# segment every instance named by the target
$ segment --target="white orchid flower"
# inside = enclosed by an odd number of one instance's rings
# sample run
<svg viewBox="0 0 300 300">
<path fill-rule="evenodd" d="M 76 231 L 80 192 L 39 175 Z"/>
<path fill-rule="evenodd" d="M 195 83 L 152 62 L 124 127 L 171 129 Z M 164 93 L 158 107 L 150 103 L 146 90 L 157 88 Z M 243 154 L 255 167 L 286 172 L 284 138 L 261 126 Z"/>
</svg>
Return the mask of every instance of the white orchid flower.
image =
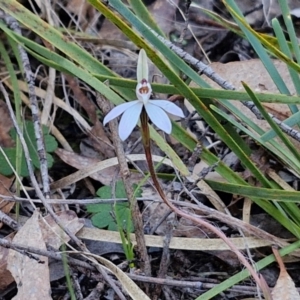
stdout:
<svg viewBox="0 0 300 300">
<path fill-rule="evenodd" d="M 144 108 L 150 120 L 160 129 L 170 135 L 172 129 L 172 125 L 167 113 L 169 113 L 180 117 L 184 117 L 183 111 L 178 106 L 167 100 L 150 100 L 151 93 L 152 91 L 150 83 L 148 81 L 148 69 L 147 56 L 145 51 L 141 48 L 139 55 L 137 67 L 137 79 L 138 83 L 136 89 L 137 100 L 132 101 L 121 104 L 112 109 L 104 118 L 103 123 L 105 125 L 113 119 L 123 114 L 120 121 L 119 128 L 119 135 L 122 141 L 126 140 L 137 124 L 143 108 Z"/>
</svg>

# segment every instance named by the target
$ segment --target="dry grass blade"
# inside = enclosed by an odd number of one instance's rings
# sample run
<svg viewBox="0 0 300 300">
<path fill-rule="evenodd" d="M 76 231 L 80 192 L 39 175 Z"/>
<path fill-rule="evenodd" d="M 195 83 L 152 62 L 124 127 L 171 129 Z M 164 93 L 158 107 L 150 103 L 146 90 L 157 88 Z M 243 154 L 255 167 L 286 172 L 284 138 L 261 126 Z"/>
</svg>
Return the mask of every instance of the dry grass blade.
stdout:
<svg viewBox="0 0 300 300">
<path fill-rule="evenodd" d="M 93 174 L 104 170 L 107 168 L 118 165 L 118 160 L 115 156 L 115 158 L 111 158 L 100 162 L 91 164 L 70 175 L 59 180 L 51 184 L 51 188 L 54 189 L 62 188 L 68 185 L 78 181 L 89 176 L 97 178 Z M 128 161 L 137 161 L 146 160 L 144 154 L 132 154 L 127 156 Z M 170 160 L 163 157 L 154 155 L 153 160 L 159 164 L 162 160 L 164 164 L 173 167 L 174 166 Z M 60 156 L 69 152 L 62 149 L 57 149 L 55 153 Z M 71 153 L 70 151 L 70 155 L 74 155 Z"/>
<path fill-rule="evenodd" d="M 228 250 L 230 249 L 221 239 L 217 239 L 212 238 L 208 239 L 196 238 L 191 238 L 173 237 L 169 245 L 170 249 L 184 250 L 203 251 L 208 250 L 213 251 L 220 250 Z M 117 243 L 121 243 L 121 239 L 118 233 L 113 231 L 103 230 L 95 228 L 90 228 L 84 227 L 78 232 L 77 236 L 83 239 L 98 241 L 103 241 Z M 250 237 L 245 238 L 230 238 L 231 242 L 237 247 L 235 248 L 242 250 L 248 248 L 256 248 L 270 246 L 271 242 L 261 239 Z M 145 235 L 146 247 L 163 247 L 164 240 L 164 236 Z M 136 240 L 134 234 L 131 234 L 131 240 L 134 245 L 136 245 Z"/>
<path fill-rule="evenodd" d="M 123 286 L 131 297 L 132 299 L 137 300 L 142 300 L 140 299 L 146 300 L 150 300 L 150 298 L 132 281 L 123 271 L 108 260 L 102 257 L 89 253 L 81 253 L 86 256 L 91 258 L 98 261 L 102 264 L 116 276 L 122 284 Z"/>
</svg>

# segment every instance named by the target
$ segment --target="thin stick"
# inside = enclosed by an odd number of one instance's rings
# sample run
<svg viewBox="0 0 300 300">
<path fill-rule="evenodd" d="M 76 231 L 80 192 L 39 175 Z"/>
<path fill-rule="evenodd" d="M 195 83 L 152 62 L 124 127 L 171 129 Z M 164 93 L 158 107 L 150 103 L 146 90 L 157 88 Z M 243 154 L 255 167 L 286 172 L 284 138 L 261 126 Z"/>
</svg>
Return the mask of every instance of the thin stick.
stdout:
<svg viewBox="0 0 300 300">
<path fill-rule="evenodd" d="M 199 203 L 196 205 L 191 203 L 185 202 L 181 202 L 173 200 L 168 201 L 174 204 L 174 205 L 189 208 L 202 214 L 207 218 L 213 218 L 235 229 L 239 229 L 243 230 L 247 234 L 262 239 L 266 240 L 272 243 L 281 247 L 284 247 L 288 245 L 288 242 L 273 235 L 261 229 L 234 217 L 223 213 Z M 128 198 L 108 199 L 96 199 L 69 199 L 65 200 L 55 199 L 47 199 L 48 204 L 74 204 L 83 205 L 103 203 L 104 204 L 118 202 L 124 202 L 128 201 Z M 2 195 L 1 193 L 0 196 L 3 200 L 10 201 L 15 201 L 22 202 L 29 201 L 28 199 L 24 198 Z M 147 198 L 136 198 L 137 201 L 144 201 L 163 202 L 162 200 Z M 42 201 L 38 199 L 32 199 L 31 201 L 34 203 L 42 203 Z"/>
<path fill-rule="evenodd" d="M 30 106 L 32 113 L 32 117 L 36 139 L 37 147 L 37 151 L 40 163 L 40 168 L 43 185 L 43 192 L 46 198 L 48 198 L 50 194 L 50 190 L 49 181 L 47 161 L 45 146 L 43 138 L 42 126 L 39 117 L 39 113 L 38 104 L 35 92 L 34 78 L 32 73 L 30 64 L 28 56 L 26 52 L 22 46 L 18 44 L 18 48 L 21 60 L 23 64 L 24 76 L 28 86 L 28 93 L 30 101 Z M 3 18 L 9 27 L 17 34 L 22 35 L 22 33 L 18 23 L 14 18 L 6 14 L 5 13 Z"/>
<path fill-rule="evenodd" d="M 134 226 L 137 243 L 137 251 L 139 252 L 142 263 L 142 268 L 144 272 L 147 276 L 151 276 L 151 266 L 149 257 L 147 251 L 145 239 L 144 234 L 142 216 L 139 209 L 134 193 L 132 186 L 131 180 L 129 178 L 130 173 L 126 159 L 125 153 L 120 139 L 118 133 L 118 125 L 117 120 L 112 120 L 109 124 L 112 134 L 112 138 L 119 164 L 121 177 L 123 181 L 126 193 L 130 204 L 130 208 L 133 222 Z M 104 113 L 107 114 L 111 109 L 109 102 L 104 99 L 99 95 L 97 98 L 97 102 Z"/>
</svg>

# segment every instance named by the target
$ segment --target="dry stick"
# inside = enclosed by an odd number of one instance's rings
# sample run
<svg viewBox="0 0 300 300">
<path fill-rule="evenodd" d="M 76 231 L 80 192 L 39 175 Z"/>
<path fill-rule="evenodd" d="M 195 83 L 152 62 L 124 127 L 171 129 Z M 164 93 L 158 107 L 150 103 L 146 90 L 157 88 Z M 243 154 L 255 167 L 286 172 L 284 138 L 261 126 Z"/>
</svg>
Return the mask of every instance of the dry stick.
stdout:
<svg viewBox="0 0 300 300">
<path fill-rule="evenodd" d="M 198 279 L 195 281 L 188 281 L 168 279 L 158 278 L 153 278 L 145 277 L 140 275 L 132 274 L 128 274 L 129 277 L 134 280 L 151 283 L 163 285 L 172 286 L 180 288 L 186 288 L 186 289 L 190 288 L 194 289 L 205 290 L 213 288 L 219 284 L 220 283 L 210 283 L 202 282 L 202 281 Z M 233 291 L 245 293 L 256 293 L 256 290 L 257 291 L 255 287 L 247 286 L 236 285 L 231 288 L 227 290 L 232 291 Z M 205 281 L 208 278 L 204 278 Z"/>
<path fill-rule="evenodd" d="M 73 270 L 74 269 L 70 269 L 69 272 L 71 276 L 70 276 L 72 280 L 72 285 L 74 290 L 75 298 L 77 300 L 84 300 L 84 298 L 82 294 L 80 283 L 79 284 L 78 272 Z M 63 300 L 69 300 L 70 296 L 70 292 L 68 290 L 65 295 L 62 299 Z"/>
<path fill-rule="evenodd" d="M 214 287 L 218 284 L 212 283 L 201 282 L 202 279 L 198 279 L 195 281 L 186 281 L 158 278 L 150 277 L 146 277 L 141 275 L 125 273 L 132 279 L 141 282 L 172 286 L 183 288 L 204 289 L 209 289 Z M 62 261 L 63 257 L 60 252 L 56 251 L 50 251 L 39 249 L 34 247 L 26 246 L 11 242 L 5 239 L 0 239 L 0 246 L 20 252 L 22 254 L 27 255 L 31 258 L 39 261 L 39 258 L 34 256 L 29 253 L 33 253 L 42 256 L 48 257 L 54 259 L 58 261 Z M 66 252 L 64 259 L 67 257 L 68 262 L 71 266 L 79 268 L 83 273 L 90 272 L 98 272 L 95 266 L 88 263 L 82 260 L 71 257 Z M 235 285 L 234 287 L 228 290 L 241 292 L 244 291 L 248 293 L 257 291 L 252 287 L 241 286 Z M 102 279 L 98 273 L 94 275 L 98 278 L 95 279 L 99 281 Z M 88 274 L 89 276 L 92 274 Z M 43 263 L 43 261 L 40 262 Z"/>
<path fill-rule="evenodd" d="M 12 218 L 1 211 L 0 212 L 0 221 L 7 225 L 14 230 L 17 231 L 20 229 L 20 225 L 13 219 Z"/>
<path fill-rule="evenodd" d="M 39 118 L 38 104 L 35 93 L 34 82 L 29 60 L 28 56 L 24 49 L 19 45 L 18 47 L 22 61 L 23 61 L 25 76 L 28 86 L 28 92 L 31 104 L 32 116 L 34 123 L 34 128 L 37 141 L 37 149 L 39 156 L 44 194 L 43 194 L 35 177 L 27 145 L 20 129 L 18 125 L 7 93 L 2 83 L 0 83 L 0 89 L 3 94 L 11 116 L 13 123 L 21 142 L 26 160 L 30 178 L 31 181 L 39 198 L 52 217 L 57 223 L 84 252 L 86 248 L 82 242 L 68 229 L 64 227 L 50 205 L 47 202 L 46 197 L 49 197 L 50 192 L 48 171 L 45 147 L 44 146 L 43 135 Z M 21 36 L 22 34 L 17 21 L 12 17 L 0 11 L 0 17 L 2 17 L 11 29 Z"/>
<path fill-rule="evenodd" d="M 140 212 L 136 198 L 135 198 L 132 186 L 131 181 L 128 177 L 130 173 L 127 163 L 125 153 L 120 139 L 118 133 L 118 125 L 117 120 L 112 120 L 109 124 L 112 134 L 112 138 L 119 164 L 121 176 L 124 184 L 125 190 L 129 200 L 133 223 L 134 225 L 137 244 L 137 250 L 139 253 L 141 260 L 143 264 L 142 268 L 146 276 L 151 276 L 151 266 L 149 257 L 147 251 L 145 239 L 144 234 L 142 216 Z M 109 102 L 100 95 L 97 96 L 97 102 L 100 107 L 106 115 L 111 109 Z"/>
<path fill-rule="evenodd" d="M 172 219 L 167 221 L 167 226 L 165 235 L 164 240 L 164 245 L 160 261 L 160 264 L 159 269 L 157 274 L 157 278 L 166 278 L 167 273 L 170 261 L 170 251 L 169 246 L 172 238 L 174 222 L 174 213 Z M 155 288 L 155 289 L 152 295 L 153 300 L 158 300 L 160 297 L 161 292 L 163 287 L 159 285 Z"/>
<path fill-rule="evenodd" d="M 173 200 L 168 200 L 175 205 L 190 208 L 194 210 L 199 212 L 204 215 L 208 218 L 212 218 L 216 219 L 225 224 L 235 229 L 241 229 L 246 233 L 255 237 L 269 241 L 278 246 L 283 247 L 290 245 L 288 242 L 258 228 L 250 224 L 228 215 L 206 206 L 201 203 L 195 204 L 177 201 Z M 80 199 L 82 200 L 74 199 L 60 200 L 54 199 L 47 199 L 48 204 L 75 204 L 82 205 L 104 203 L 123 202 L 127 202 L 129 198 L 107 199 L 96 199 Z M 0 197 L 7 201 L 16 201 L 20 202 L 29 201 L 28 199 L 24 198 L 8 196 L 0 194 Z M 139 197 L 135 199 L 139 201 L 144 201 L 149 200 L 155 202 L 164 202 L 161 200 L 156 199 Z M 31 201 L 34 203 L 42 203 L 42 201 L 38 199 L 32 199 Z M 294 255 L 297 254 L 298 250 L 292 254 Z"/>
<path fill-rule="evenodd" d="M 230 83 L 224 79 L 219 75 L 209 66 L 203 63 L 195 58 L 191 55 L 180 48 L 174 45 L 173 43 L 161 36 L 148 26 L 149 31 L 150 31 L 161 41 L 187 63 L 193 66 L 208 77 L 215 82 L 220 86 L 227 90 L 236 90 L 236 88 Z M 269 113 L 269 115 L 277 125 L 281 128 L 283 132 L 300 142 L 300 132 L 287 125 L 282 121 L 278 119 L 273 115 Z M 252 111 L 258 119 L 263 119 L 263 118 L 260 112 L 252 101 L 242 101 L 242 104 Z"/>
<path fill-rule="evenodd" d="M 247 260 L 230 240 L 226 236 L 224 233 L 209 223 L 196 216 L 187 213 L 182 211 L 172 204 L 165 195 L 161 187 L 155 172 L 154 165 L 152 159 L 150 140 L 150 133 L 148 125 L 148 117 L 144 109 L 141 114 L 141 126 L 142 130 L 143 144 L 148 165 L 150 174 L 157 191 L 162 199 L 166 205 L 170 208 L 178 215 L 182 217 L 190 220 L 197 224 L 210 230 L 222 239 L 228 246 L 237 256 L 241 263 L 244 265 L 260 287 L 263 288 L 261 282 L 260 278 Z"/>
<path fill-rule="evenodd" d="M 182 44 L 182 43 L 184 39 L 189 26 L 189 13 L 191 2 L 191 0 L 186 0 L 185 7 L 185 11 L 184 13 L 185 17 L 185 21 L 184 26 L 180 35 L 178 42 L 178 44 Z"/>
<path fill-rule="evenodd" d="M 100 281 L 87 297 L 84 298 L 84 300 L 92 300 L 99 299 L 101 298 L 101 294 L 102 294 L 104 290 L 104 286 Z"/>
<path fill-rule="evenodd" d="M 61 253 L 56 252 L 52 251 L 43 250 L 33 247 L 21 245 L 17 243 L 13 243 L 9 241 L 4 239 L 0 239 L 0 246 L 7 248 L 12 249 L 19 252 L 24 255 L 26 255 L 30 258 L 40 261 L 40 264 L 44 262 L 39 260 L 41 259 L 36 257 L 31 254 L 32 253 L 42 256 L 45 256 L 57 260 L 61 261 L 67 257 L 67 261 L 71 266 L 83 268 L 88 270 L 95 271 L 99 272 L 102 276 L 112 287 L 116 292 L 120 299 L 126 300 L 126 299 L 114 282 L 113 280 L 109 278 L 107 280 L 108 275 L 102 271 L 102 266 L 100 269 L 93 265 L 88 264 L 88 263 L 81 260 L 75 259 L 67 255 L 63 257 Z M 92 261 L 91 259 L 88 260 Z"/>
<path fill-rule="evenodd" d="M 30 64 L 28 56 L 24 49 L 21 45 L 18 45 L 18 48 L 21 60 L 23 64 L 24 72 L 24 77 L 27 83 L 28 87 L 28 93 L 30 101 L 30 107 L 32 112 L 32 116 L 37 146 L 37 150 L 40 163 L 40 168 L 43 185 L 43 191 L 46 198 L 48 198 L 50 194 L 50 190 L 49 181 L 47 161 L 42 129 L 39 117 L 38 102 L 35 93 L 35 89 L 34 78 L 32 73 Z M 17 34 L 22 35 L 18 22 L 12 17 L 6 14 L 4 14 L 3 18 L 8 26 Z"/>
<path fill-rule="evenodd" d="M 28 253 L 32 253 L 36 254 L 40 256 L 44 256 L 55 259 L 56 260 L 61 260 L 65 259 L 65 257 L 63 258 L 61 254 L 57 252 L 44 250 L 29 246 L 25 246 L 14 242 L 9 241 L 5 239 L 0 239 L 0 246 L 17 251 L 24 255 L 27 255 Z M 85 268 L 90 267 L 90 265 L 80 260 L 77 260 L 68 256 L 67 255 L 68 262 L 69 260 L 70 265 L 77 265 Z M 33 258 L 37 260 L 41 258 L 37 257 L 33 257 L 31 254 L 31 258 Z"/>
<path fill-rule="evenodd" d="M 272 242 L 272 243 L 281 247 L 289 246 L 289 243 L 284 240 L 279 238 L 252 225 L 229 215 L 223 213 L 199 203 L 197 205 L 190 203 L 174 201 L 175 200 L 168 200 L 172 203 L 179 206 L 190 208 L 203 214 L 208 218 L 213 218 L 236 229 L 241 229 L 246 233 L 253 236 Z M 47 199 L 47 203 L 52 204 L 75 204 L 82 205 L 104 203 L 123 202 L 127 202 L 129 198 L 107 199 L 96 199 L 80 199 L 82 200 L 74 199 L 60 200 L 54 199 Z M 24 198 L 9 196 L 4 195 L 0 194 L 0 197 L 7 201 L 16 201 L 20 202 L 29 201 L 28 199 Z M 155 202 L 161 202 L 162 200 L 153 199 L 149 198 L 140 198 L 140 197 L 135 200 L 142 201 L 149 200 Z M 42 201 L 37 199 L 30 199 L 34 203 L 42 203 Z"/>
<path fill-rule="evenodd" d="M 41 124 L 47 125 L 48 123 L 51 126 L 54 121 L 55 120 L 51 120 L 50 114 L 55 94 L 56 69 L 49 67 L 49 76 L 47 82 L 47 87 L 45 99 L 41 116 Z M 47 21 L 49 25 L 54 27 L 58 25 L 59 24 L 55 24 L 54 20 L 52 17 L 52 11 L 51 2 L 49 1 L 43 1 L 45 2 L 41 2 L 41 3 L 44 7 L 46 14 Z M 55 51 L 54 46 L 52 46 L 52 51 Z"/>
<path fill-rule="evenodd" d="M 38 183 L 35 177 L 31 163 L 31 161 L 27 145 L 22 133 L 18 125 L 7 93 L 2 83 L 0 81 L 0 89 L 3 94 L 5 99 L 14 125 L 22 145 L 31 182 L 35 189 L 37 195 L 42 202 L 44 206 L 51 216 L 60 227 L 75 243 L 83 252 L 88 252 L 86 247 L 68 228 L 64 226 L 47 201 L 39 187 Z M 101 267 L 99 270 L 104 278 L 111 286 L 115 291 L 121 299 L 125 299 L 119 288 L 115 284 L 106 273 L 105 269 Z"/>
</svg>

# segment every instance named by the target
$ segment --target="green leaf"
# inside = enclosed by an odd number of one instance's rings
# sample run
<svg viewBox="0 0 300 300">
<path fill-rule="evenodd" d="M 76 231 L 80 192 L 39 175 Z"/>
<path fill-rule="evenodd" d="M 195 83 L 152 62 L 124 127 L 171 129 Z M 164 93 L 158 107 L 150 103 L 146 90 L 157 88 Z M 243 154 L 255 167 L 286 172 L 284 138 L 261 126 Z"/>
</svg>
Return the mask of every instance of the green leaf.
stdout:
<svg viewBox="0 0 300 300">
<path fill-rule="evenodd" d="M 128 228 L 128 226 L 131 232 L 132 232 L 134 228 L 133 226 L 129 204 L 128 201 L 124 203 L 106 204 L 95 204 L 87 205 L 87 211 L 91 213 L 95 213 L 95 215 L 91 218 L 93 225 L 99 228 L 108 228 L 108 230 L 117 231 Z M 111 186 L 103 186 L 97 191 L 97 195 L 102 199 L 109 199 L 113 197 L 113 194 Z M 124 185 L 122 181 L 117 181 L 115 188 L 115 198 L 127 198 L 127 196 Z M 136 196 L 141 196 L 141 190 L 137 190 Z M 133 189 L 137 187 L 137 185 L 133 185 Z M 117 227 L 119 223 L 122 228 Z M 118 217 L 118 222 L 116 220 Z"/>
</svg>

